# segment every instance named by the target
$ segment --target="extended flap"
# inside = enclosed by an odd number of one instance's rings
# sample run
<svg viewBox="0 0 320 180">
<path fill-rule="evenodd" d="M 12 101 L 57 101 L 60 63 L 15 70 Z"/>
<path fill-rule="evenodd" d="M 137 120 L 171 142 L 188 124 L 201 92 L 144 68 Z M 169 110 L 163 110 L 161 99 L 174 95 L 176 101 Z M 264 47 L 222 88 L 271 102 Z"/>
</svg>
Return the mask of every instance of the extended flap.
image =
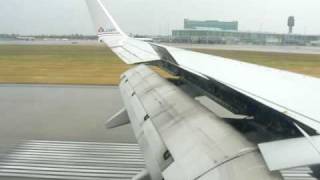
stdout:
<svg viewBox="0 0 320 180">
<path fill-rule="evenodd" d="M 314 147 L 306 138 L 297 138 L 293 139 L 289 139 L 267 143 L 259 144 L 259 148 L 268 166 L 269 170 L 273 171 L 277 170 L 290 169 L 290 168 L 306 166 L 320 164 L 320 155 L 318 151 Z M 320 147 L 320 136 L 313 136 L 311 138 L 316 147 Z"/>
</svg>

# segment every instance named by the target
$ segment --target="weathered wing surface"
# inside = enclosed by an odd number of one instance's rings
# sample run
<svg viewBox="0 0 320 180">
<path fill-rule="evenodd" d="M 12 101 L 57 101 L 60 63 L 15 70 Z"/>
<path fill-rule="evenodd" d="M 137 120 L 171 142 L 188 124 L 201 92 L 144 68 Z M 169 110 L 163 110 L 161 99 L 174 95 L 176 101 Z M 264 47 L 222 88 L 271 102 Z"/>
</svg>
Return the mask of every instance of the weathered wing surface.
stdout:
<svg viewBox="0 0 320 180">
<path fill-rule="evenodd" d="M 158 76 L 147 67 L 142 65 L 127 72 L 121 77 L 120 90 L 132 125 L 140 145 L 144 152 L 147 165 L 153 179 L 159 179 L 163 177 L 170 179 L 280 179 L 280 173 L 267 171 L 267 165 L 270 170 L 280 170 L 297 166 L 304 166 L 318 164 L 318 160 L 314 161 L 310 160 L 315 156 L 307 156 L 309 160 L 291 159 L 285 158 L 280 162 L 269 157 L 274 155 L 281 156 L 282 154 L 273 153 L 269 154 L 274 144 L 283 152 L 287 151 L 287 145 L 302 144 L 308 145 L 308 150 L 318 150 L 319 146 L 315 143 L 304 139 L 296 139 L 260 145 L 261 153 L 255 148 L 255 144 L 246 140 L 243 135 L 204 108 L 173 85 Z M 100 40 L 105 42 L 123 61 L 129 64 L 136 64 L 145 63 L 157 65 L 178 76 L 205 91 L 217 92 L 225 90 L 224 94 L 217 94 L 215 98 L 224 97 L 216 101 L 225 100 L 231 107 L 234 99 L 239 100 L 240 105 L 246 106 L 244 115 L 261 116 L 273 114 L 265 119 L 272 122 L 273 117 L 279 117 L 289 128 L 289 132 L 280 138 L 290 137 L 290 130 L 297 132 L 294 121 L 301 125 L 314 135 L 320 132 L 320 95 L 320 79 L 289 72 L 228 59 L 160 45 L 143 42 L 127 36 L 119 27 L 106 9 L 101 0 L 87 0 L 90 9 L 94 19 Z M 282 176 L 286 177 L 288 173 L 297 169 L 281 171 Z M 112 121 L 111 127 L 119 124 Z M 262 154 L 267 164 L 262 161 Z M 288 156 L 297 152 L 291 151 Z M 300 133 L 292 133 L 297 136 Z"/>
<path fill-rule="evenodd" d="M 320 132 L 320 94 L 320 79 L 294 73 L 242 62 L 215 56 L 165 46 L 155 45 L 161 47 L 167 51 L 173 59 L 169 61 L 173 65 L 191 72 L 199 76 L 209 78 L 217 81 L 275 110 Z M 100 0 L 97 0 L 96 3 L 103 12 L 106 19 L 111 19 L 111 25 L 115 27 L 115 32 L 110 33 L 106 32 L 99 34 L 100 39 L 104 41 L 122 60 L 129 64 L 142 63 L 165 59 L 161 58 L 161 54 L 155 51 L 149 43 L 136 40 L 125 35 L 109 14 Z M 106 20 L 101 22 L 107 23 L 109 21 Z"/>
<path fill-rule="evenodd" d="M 266 67 L 214 56 L 172 48 L 167 48 L 176 61 L 178 65 L 184 68 L 191 69 L 203 75 L 216 80 L 221 83 L 230 87 L 235 90 L 248 96 L 304 124 L 320 132 L 320 113 L 319 109 L 320 105 L 320 79 L 298 74 Z"/>
<path fill-rule="evenodd" d="M 187 70 L 191 70 L 209 78 L 213 79 L 259 102 L 314 129 L 320 133 L 320 113 L 319 109 L 320 105 L 320 79 L 298 74 L 280 70 L 242 62 L 215 56 L 198 53 L 169 47 L 165 47 L 172 56 L 176 62 L 177 66 Z"/>
<path fill-rule="evenodd" d="M 256 146 L 247 140 L 231 126 L 223 121 L 193 99 L 184 93 L 177 87 L 161 77 L 146 66 L 141 65 L 128 71 L 122 75 L 122 80 L 120 84 L 120 89 L 124 103 L 127 109 L 134 132 L 141 147 L 146 157 L 147 166 L 150 171 L 153 180 L 161 179 L 162 175 L 164 179 L 181 180 L 193 180 L 197 179 L 202 180 L 208 179 L 213 180 L 223 179 L 224 180 L 235 180 L 262 179 L 275 180 L 280 179 L 280 174 L 276 172 L 269 172 Z M 160 170 L 157 175 L 157 170 Z"/>
<path fill-rule="evenodd" d="M 305 138 L 296 138 L 294 139 L 290 139 L 260 144 L 259 143 L 259 147 L 270 170 L 274 171 L 275 170 L 280 170 L 292 168 L 297 167 L 302 167 L 304 166 L 320 164 L 320 158 L 319 154 Z M 320 137 L 315 135 L 312 139 L 316 145 L 320 146 Z"/>
</svg>

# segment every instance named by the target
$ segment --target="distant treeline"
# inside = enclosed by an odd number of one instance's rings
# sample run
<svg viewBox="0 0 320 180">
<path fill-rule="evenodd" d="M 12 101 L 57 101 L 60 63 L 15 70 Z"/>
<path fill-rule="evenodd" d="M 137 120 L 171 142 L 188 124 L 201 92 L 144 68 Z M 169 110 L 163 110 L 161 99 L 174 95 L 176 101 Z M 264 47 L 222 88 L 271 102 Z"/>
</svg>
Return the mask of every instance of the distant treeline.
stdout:
<svg viewBox="0 0 320 180">
<path fill-rule="evenodd" d="M 0 38 L 9 38 L 26 37 L 32 37 L 42 39 L 47 39 L 45 38 L 52 39 L 74 39 L 89 40 L 93 40 L 97 39 L 97 36 L 93 35 L 83 35 L 79 34 L 63 35 L 28 35 L 10 34 L 0 34 Z"/>
</svg>

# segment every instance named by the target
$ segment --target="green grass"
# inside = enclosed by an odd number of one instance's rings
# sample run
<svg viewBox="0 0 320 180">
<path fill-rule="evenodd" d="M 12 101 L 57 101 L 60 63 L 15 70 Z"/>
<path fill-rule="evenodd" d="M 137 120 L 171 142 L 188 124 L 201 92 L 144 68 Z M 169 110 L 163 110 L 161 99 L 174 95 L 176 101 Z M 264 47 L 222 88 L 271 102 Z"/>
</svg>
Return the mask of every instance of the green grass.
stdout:
<svg viewBox="0 0 320 180">
<path fill-rule="evenodd" d="M 2 45 L 0 48 L 0 82 L 5 83 L 32 83 L 67 84 L 118 84 L 120 74 L 130 67 L 126 65 L 115 56 L 109 49 L 104 46 L 32 46 Z"/>
<path fill-rule="evenodd" d="M 56 84 L 112 84 L 110 85 L 118 84 L 120 75 L 130 67 L 117 58 L 108 48 L 102 45 L 92 46 L 87 46 L 71 45 L 65 46 L 41 45 L 0 45 L 0 83 L 33 83 Z M 291 71 L 307 74 L 313 76 L 320 77 L 320 55 L 287 54 L 281 53 L 250 52 L 242 51 L 206 50 L 197 50 L 197 51 L 240 60 L 248 62 Z M 157 69 L 155 69 L 166 77 L 168 75 Z"/>
</svg>

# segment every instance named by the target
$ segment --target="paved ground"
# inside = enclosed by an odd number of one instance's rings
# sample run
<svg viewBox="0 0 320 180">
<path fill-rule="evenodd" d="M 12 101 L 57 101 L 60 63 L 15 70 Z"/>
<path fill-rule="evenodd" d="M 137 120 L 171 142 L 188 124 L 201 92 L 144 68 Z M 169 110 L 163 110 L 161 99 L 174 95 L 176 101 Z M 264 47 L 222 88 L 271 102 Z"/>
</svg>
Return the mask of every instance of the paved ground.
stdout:
<svg viewBox="0 0 320 180">
<path fill-rule="evenodd" d="M 229 50 L 246 51 L 269 52 L 287 53 L 308 54 L 320 54 L 320 47 L 312 46 L 289 46 L 283 45 L 285 46 L 267 45 L 249 45 L 245 44 L 235 45 L 230 45 L 208 44 L 197 44 L 177 43 L 162 43 L 166 45 L 179 48 L 198 49 L 202 49 L 225 50 Z M 72 45 L 70 44 L 77 45 L 94 45 L 96 46 L 103 45 L 96 40 L 70 40 L 66 41 L 58 40 L 50 40 L 46 41 L 42 40 L 28 41 L 21 40 L 3 41 L 0 40 L 0 45 L 2 44 L 9 45 L 7 44 L 14 45 Z"/>
<path fill-rule="evenodd" d="M 104 124 L 107 118 L 122 107 L 122 101 L 117 87 L 99 86 L 58 86 L 36 85 L 0 85 L 0 154 L 4 155 L 19 144 L 24 140 L 46 140 L 69 141 L 83 141 L 106 142 L 123 142 L 134 143 L 135 141 L 131 128 L 128 126 L 112 130 L 106 130 Z M 7 178 L 0 178 L 2 180 Z"/>
<path fill-rule="evenodd" d="M 50 140 L 73 141 L 87 141 L 110 142 L 135 142 L 135 139 L 129 126 L 113 130 L 106 130 L 104 124 L 107 118 L 122 107 L 121 98 L 117 87 L 91 86 L 60 86 L 32 85 L 0 85 L 0 153 L 5 153 L 23 140 Z"/>
<path fill-rule="evenodd" d="M 138 144 L 116 143 L 103 143 L 81 142 L 57 141 L 26 141 L 22 144 L 15 148 L 13 152 L 9 154 L 4 158 L 0 158 L 0 177 L 4 177 L 1 179 L 7 179 L 7 177 L 34 178 L 41 178 L 61 180 L 126 180 L 124 179 L 130 180 L 138 173 L 145 168 L 143 156 Z"/>
</svg>

